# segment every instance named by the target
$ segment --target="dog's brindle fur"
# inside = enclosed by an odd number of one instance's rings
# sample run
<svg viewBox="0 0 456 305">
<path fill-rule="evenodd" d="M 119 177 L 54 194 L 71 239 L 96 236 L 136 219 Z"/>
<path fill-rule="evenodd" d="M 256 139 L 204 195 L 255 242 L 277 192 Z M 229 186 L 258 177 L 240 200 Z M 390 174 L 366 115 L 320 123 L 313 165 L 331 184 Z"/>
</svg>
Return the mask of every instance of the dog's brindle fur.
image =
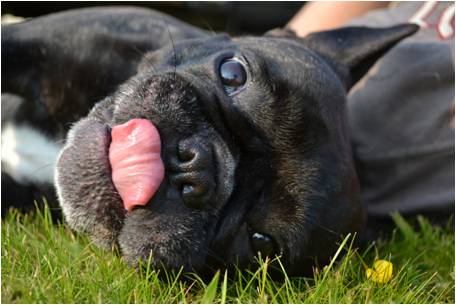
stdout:
<svg viewBox="0 0 456 305">
<path fill-rule="evenodd" d="M 350 28 L 318 33 L 299 39 L 286 30 L 276 30 L 259 37 L 230 38 L 226 35 L 213 35 L 148 10 L 125 7 L 75 10 L 2 27 L 2 91 L 21 96 L 27 101 L 23 107 L 37 110 L 27 120 L 58 138 L 64 135 L 69 122 L 80 119 L 70 130 L 57 164 L 56 183 L 59 200 L 67 221 L 72 228 L 89 234 L 97 244 L 107 247 L 118 246 L 129 262 L 147 258 L 152 253 L 156 267 L 183 268 L 203 273 L 238 262 L 242 268 L 252 262 L 258 249 L 265 255 L 279 254 L 289 275 L 306 274 L 316 264 L 325 264 L 334 252 L 342 235 L 363 230 L 365 217 L 359 194 L 359 184 L 352 158 L 344 108 L 347 90 L 363 75 L 376 60 L 397 42 L 416 31 L 414 25 L 403 25 L 384 29 Z M 148 204 L 127 214 L 111 179 L 108 158 L 111 128 L 134 118 L 148 118 L 160 132 L 166 174 L 158 192 Z M 234 94 L 227 94 L 220 80 L 219 69 L 221 61 L 235 57 L 246 68 L 247 78 L 245 86 Z M 179 187 L 186 183 L 202 180 L 211 195 L 193 205 L 182 201 Z M 266 242 L 252 243 L 251 238 L 256 232 L 266 236 Z M 96 100 L 101 101 L 86 115 Z"/>
</svg>

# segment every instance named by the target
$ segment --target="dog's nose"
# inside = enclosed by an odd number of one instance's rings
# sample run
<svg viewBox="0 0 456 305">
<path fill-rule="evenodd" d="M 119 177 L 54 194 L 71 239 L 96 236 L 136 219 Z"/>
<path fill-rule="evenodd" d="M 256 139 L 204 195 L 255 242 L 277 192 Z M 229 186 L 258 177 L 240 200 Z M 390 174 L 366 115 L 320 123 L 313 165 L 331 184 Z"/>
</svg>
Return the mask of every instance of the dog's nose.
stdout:
<svg viewBox="0 0 456 305">
<path fill-rule="evenodd" d="M 215 168 L 213 155 L 210 146 L 206 144 L 203 139 L 194 137 L 179 141 L 177 149 L 177 157 L 171 161 L 172 170 L 176 173 L 170 176 L 171 183 L 181 192 L 183 202 L 189 207 L 196 209 L 202 209 L 212 196 L 215 190 L 214 171 Z"/>
</svg>

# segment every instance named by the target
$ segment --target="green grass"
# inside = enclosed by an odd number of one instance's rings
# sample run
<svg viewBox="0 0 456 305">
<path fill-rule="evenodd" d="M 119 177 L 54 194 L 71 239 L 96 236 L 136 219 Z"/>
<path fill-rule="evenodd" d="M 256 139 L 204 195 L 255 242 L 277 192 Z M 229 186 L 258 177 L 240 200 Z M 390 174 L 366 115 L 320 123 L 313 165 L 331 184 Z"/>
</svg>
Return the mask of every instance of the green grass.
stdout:
<svg viewBox="0 0 456 305">
<path fill-rule="evenodd" d="M 228 278 L 225 272 L 217 273 L 209 283 L 205 283 L 193 275 L 194 281 L 181 281 L 175 276 L 168 276 L 164 279 L 159 279 L 156 272 L 148 268 L 137 271 L 127 265 L 118 255 L 99 249 L 90 243 L 87 237 L 76 234 L 63 225 L 52 224 L 48 211 L 25 215 L 13 211 L 2 223 L 1 257 L 2 289 L 2 303 L 451 303 L 455 302 L 454 287 L 454 230 L 451 226 L 443 227 L 433 227 L 424 218 L 418 217 L 419 230 L 415 232 L 407 222 L 398 215 L 394 215 L 397 227 L 391 239 L 387 241 L 378 241 L 365 249 L 352 249 L 352 236 L 347 236 L 341 244 L 337 258 L 311 278 L 287 278 L 279 282 L 270 281 L 267 271 L 271 261 L 265 260 L 255 272 L 238 272 L 232 277 Z M 372 265 L 375 258 L 389 259 L 394 265 L 394 275 L 390 282 L 383 284 L 374 283 L 365 277 L 365 268 Z"/>
</svg>

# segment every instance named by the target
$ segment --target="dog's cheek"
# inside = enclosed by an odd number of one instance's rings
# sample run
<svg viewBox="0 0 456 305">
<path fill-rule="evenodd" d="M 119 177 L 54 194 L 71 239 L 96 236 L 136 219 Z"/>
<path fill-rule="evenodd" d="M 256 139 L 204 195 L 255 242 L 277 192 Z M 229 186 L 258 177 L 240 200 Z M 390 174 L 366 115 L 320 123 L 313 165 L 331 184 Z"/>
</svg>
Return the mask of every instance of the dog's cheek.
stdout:
<svg viewBox="0 0 456 305">
<path fill-rule="evenodd" d="M 115 246 L 118 233 L 122 227 L 125 214 L 121 200 L 112 183 L 108 158 L 110 135 L 107 127 L 91 119 L 85 119 L 74 126 L 69 134 L 66 145 L 59 157 L 57 162 L 55 182 L 60 204 L 67 221 L 72 228 L 78 231 L 88 233 L 97 245 L 109 248 Z"/>
</svg>

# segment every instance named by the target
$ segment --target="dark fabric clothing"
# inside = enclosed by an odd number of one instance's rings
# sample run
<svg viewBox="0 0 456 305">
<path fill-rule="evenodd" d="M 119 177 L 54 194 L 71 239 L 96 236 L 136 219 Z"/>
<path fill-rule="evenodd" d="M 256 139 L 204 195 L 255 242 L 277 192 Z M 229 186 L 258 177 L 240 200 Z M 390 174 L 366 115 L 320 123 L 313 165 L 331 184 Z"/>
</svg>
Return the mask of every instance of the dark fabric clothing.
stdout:
<svg viewBox="0 0 456 305">
<path fill-rule="evenodd" d="M 349 24 L 377 27 L 389 26 L 410 21 L 422 26 L 418 33 L 404 40 L 387 53 L 350 92 L 348 102 L 348 112 L 351 136 L 356 160 L 360 176 L 363 200 L 367 207 L 369 222 L 377 219 L 381 222 L 386 219 L 391 212 L 398 211 L 405 215 L 428 214 L 446 219 L 454 214 L 455 198 L 454 104 L 455 100 L 454 73 L 454 2 L 401 2 L 386 9 L 376 10 Z"/>
</svg>

